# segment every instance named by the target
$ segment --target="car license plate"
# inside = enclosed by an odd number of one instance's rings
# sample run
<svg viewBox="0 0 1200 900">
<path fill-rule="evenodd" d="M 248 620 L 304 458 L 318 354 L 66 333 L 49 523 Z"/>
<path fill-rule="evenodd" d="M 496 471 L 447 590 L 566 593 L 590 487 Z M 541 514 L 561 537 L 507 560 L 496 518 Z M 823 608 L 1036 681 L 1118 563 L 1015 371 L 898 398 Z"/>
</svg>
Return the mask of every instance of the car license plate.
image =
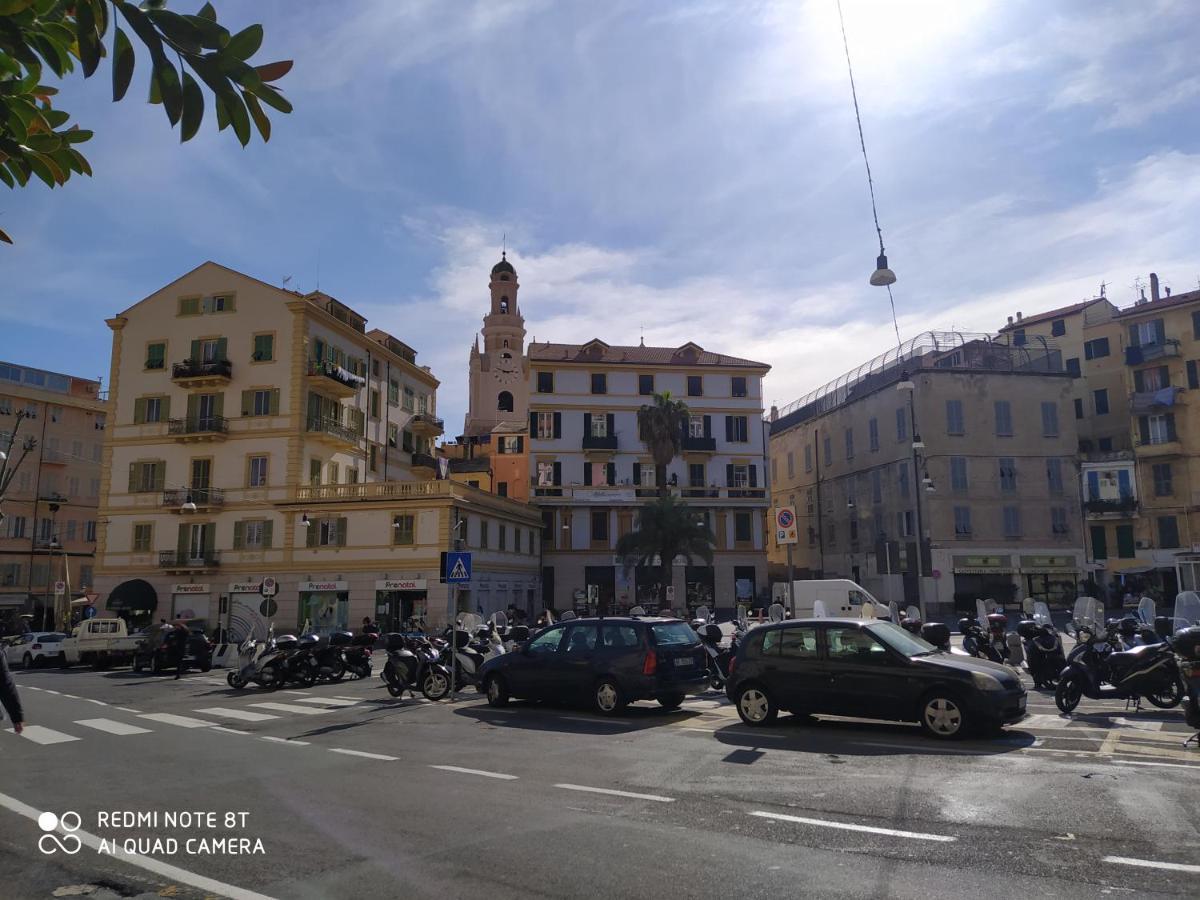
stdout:
<svg viewBox="0 0 1200 900">
<path fill-rule="evenodd" d="M 675 666 L 680 667 L 687 667 L 693 665 L 693 660 L 689 658 L 676 658 L 674 661 Z"/>
</svg>

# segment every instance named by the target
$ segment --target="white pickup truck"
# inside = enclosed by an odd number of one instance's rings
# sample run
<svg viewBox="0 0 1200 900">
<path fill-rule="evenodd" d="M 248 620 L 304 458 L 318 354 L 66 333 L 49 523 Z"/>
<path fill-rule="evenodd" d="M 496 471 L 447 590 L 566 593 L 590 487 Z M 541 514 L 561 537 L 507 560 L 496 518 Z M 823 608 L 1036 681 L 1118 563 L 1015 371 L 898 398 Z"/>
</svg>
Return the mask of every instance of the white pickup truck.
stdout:
<svg viewBox="0 0 1200 900">
<path fill-rule="evenodd" d="M 125 621 L 118 618 L 93 618 L 79 624 L 70 635 L 61 642 L 58 663 L 64 668 L 77 663 L 88 664 L 99 670 L 111 666 L 131 663 L 139 643 L 145 636 L 128 634 Z"/>
</svg>

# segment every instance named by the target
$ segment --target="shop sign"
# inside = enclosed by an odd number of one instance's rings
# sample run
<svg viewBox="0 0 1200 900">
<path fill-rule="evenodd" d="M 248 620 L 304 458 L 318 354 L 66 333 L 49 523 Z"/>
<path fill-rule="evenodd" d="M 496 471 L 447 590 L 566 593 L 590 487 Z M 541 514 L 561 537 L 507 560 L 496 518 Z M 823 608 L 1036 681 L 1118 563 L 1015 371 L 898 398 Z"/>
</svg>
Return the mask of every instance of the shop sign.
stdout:
<svg viewBox="0 0 1200 900">
<path fill-rule="evenodd" d="M 1006 556 L 955 556 L 953 560 L 956 568 L 962 567 L 981 568 L 997 568 L 1008 566 L 1011 560 Z"/>
<path fill-rule="evenodd" d="M 319 592 L 336 591 L 340 592 L 349 590 L 347 581 L 310 581 L 300 583 L 299 588 L 300 592 Z"/>
<path fill-rule="evenodd" d="M 1070 556 L 1021 556 L 1021 564 L 1023 568 L 1063 568 L 1075 566 L 1076 562 L 1074 557 Z"/>
<path fill-rule="evenodd" d="M 191 594 L 196 595 L 209 593 L 210 587 L 207 583 L 183 583 L 172 585 L 172 594 Z"/>
<path fill-rule="evenodd" d="M 424 579 L 409 579 L 407 580 L 398 579 L 394 580 L 376 580 L 374 588 L 378 591 L 423 591 L 427 589 L 427 581 Z"/>
<path fill-rule="evenodd" d="M 258 593 L 260 590 L 260 582 L 236 582 L 228 584 L 228 593 L 235 594 Z"/>
</svg>

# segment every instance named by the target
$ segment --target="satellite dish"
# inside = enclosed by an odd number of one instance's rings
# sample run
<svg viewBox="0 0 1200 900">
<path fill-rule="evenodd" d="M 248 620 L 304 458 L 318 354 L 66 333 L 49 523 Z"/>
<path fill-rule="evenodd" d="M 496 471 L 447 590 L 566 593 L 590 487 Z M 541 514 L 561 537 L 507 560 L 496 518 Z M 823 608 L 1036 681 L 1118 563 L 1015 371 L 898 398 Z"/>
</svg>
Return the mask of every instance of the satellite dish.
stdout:
<svg viewBox="0 0 1200 900">
<path fill-rule="evenodd" d="M 827 618 L 828 614 L 824 602 L 818 599 L 814 601 L 813 608 L 813 618 Z"/>
<path fill-rule="evenodd" d="M 572 610 L 566 610 L 560 617 L 560 621 L 565 622 L 573 620 L 577 618 L 576 613 Z"/>
<path fill-rule="evenodd" d="M 771 622 L 782 622 L 784 618 L 784 607 L 778 603 L 774 603 L 770 606 L 768 615 Z"/>
<path fill-rule="evenodd" d="M 638 605 L 630 609 L 629 614 L 631 616 L 645 616 L 646 614 L 645 610 L 642 606 Z"/>
</svg>

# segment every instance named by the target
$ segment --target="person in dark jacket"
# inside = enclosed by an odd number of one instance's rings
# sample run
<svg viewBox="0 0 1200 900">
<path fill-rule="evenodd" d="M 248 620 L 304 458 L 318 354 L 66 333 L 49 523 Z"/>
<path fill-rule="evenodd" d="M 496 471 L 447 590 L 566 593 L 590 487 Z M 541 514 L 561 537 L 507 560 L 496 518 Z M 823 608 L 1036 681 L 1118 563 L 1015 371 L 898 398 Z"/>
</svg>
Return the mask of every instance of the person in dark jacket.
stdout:
<svg viewBox="0 0 1200 900">
<path fill-rule="evenodd" d="M 17 690 L 16 685 L 12 677 L 4 654 L 0 652 L 0 702 L 12 721 L 14 732 L 18 735 L 22 733 L 24 726 L 24 718 L 22 705 Z"/>
<path fill-rule="evenodd" d="M 172 649 L 172 657 L 175 663 L 176 671 L 175 679 L 179 680 L 185 671 L 187 646 L 189 637 L 189 632 L 185 625 L 175 625 L 173 633 L 169 636 L 174 642 Z"/>
</svg>

